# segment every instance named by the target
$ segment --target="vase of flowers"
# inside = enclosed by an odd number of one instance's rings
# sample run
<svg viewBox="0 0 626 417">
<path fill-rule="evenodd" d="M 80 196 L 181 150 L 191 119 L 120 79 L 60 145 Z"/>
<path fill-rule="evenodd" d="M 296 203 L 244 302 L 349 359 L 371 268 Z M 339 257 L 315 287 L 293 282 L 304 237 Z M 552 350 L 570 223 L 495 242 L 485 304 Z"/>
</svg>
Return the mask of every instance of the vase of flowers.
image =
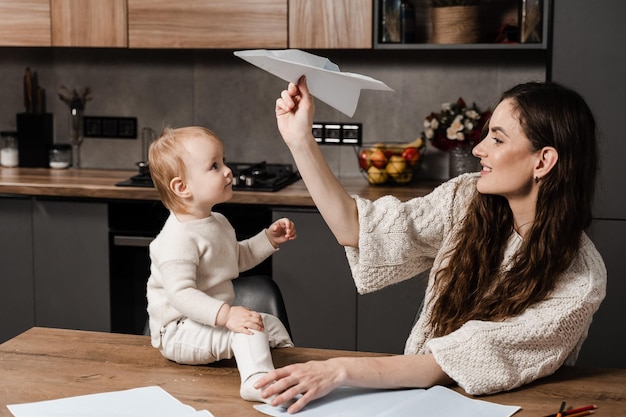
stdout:
<svg viewBox="0 0 626 417">
<path fill-rule="evenodd" d="M 81 164 L 80 159 L 80 149 L 84 136 L 84 111 L 86 102 L 92 99 L 90 96 L 91 90 L 87 86 L 81 94 L 75 89 L 70 93 L 66 86 L 61 86 L 61 90 L 58 97 L 69 106 L 69 141 L 72 147 L 72 168 L 80 168 Z"/>
<path fill-rule="evenodd" d="M 455 102 L 449 103 L 443 103 L 439 112 L 431 112 L 424 120 L 424 131 L 422 135 L 437 149 L 448 152 L 449 156 L 449 174 L 451 178 L 466 172 L 471 172 L 479 170 L 478 159 L 472 155 L 472 148 L 481 140 L 483 128 L 491 114 L 489 111 L 480 112 L 475 103 L 468 107 L 462 97 Z"/>
<path fill-rule="evenodd" d="M 475 43 L 479 41 L 480 35 L 479 17 L 480 7 L 480 0 L 431 0 L 432 37 L 431 38 L 431 43 L 440 44 L 456 44 Z"/>
</svg>

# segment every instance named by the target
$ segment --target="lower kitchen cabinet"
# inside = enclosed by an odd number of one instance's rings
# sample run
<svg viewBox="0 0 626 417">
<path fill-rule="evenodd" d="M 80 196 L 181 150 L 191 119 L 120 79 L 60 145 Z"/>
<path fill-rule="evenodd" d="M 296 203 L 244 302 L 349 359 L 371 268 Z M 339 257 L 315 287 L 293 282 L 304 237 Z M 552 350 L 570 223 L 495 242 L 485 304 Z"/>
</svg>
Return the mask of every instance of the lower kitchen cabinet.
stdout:
<svg viewBox="0 0 626 417">
<path fill-rule="evenodd" d="M 623 300 L 626 293 L 626 282 L 623 278 L 626 267 L 626 260 L 622 243 L 626 234 L 626 219 L 594 219 L 590 228 L 589 235 L 603 258 L 607 271 L 607 289 L 606 296 L 593 318 L 588 337 L 582 347 L 577 363 L 581 366 L 626 368 L 626 357 L 624 353 L 624 346 L 626 342 L 626 335 L 622 321 L 626 315 L 626 305 Z"/>
<path fill-rule="evenodd" d="M 42 200 L 34 198 L 4 197 L 0 199 L 0 314 L 4 319 L 0 321 L 0 343 L 34 326 L 53 327 L 102 331 L 110 331 L 107 203 L 60 200 Z"/>
<path fill-rule="evenodd" d="M 0 202 L 0 318 L 0 344 L 30 328 L 35 325 L 34 304 L 33 252 L 32 213 L 32 202 L 31 198 L 9 197 L 1 197 Z"/>
<path fill-rule="evenodd" d="M 414 322 L 421 307 L 428 277 L 428 271 L 411 279 L 395 285 L 387 287 L 376 292 L 358 296 L 357 347 L 358 351 L 382 352 L 400 354 L 404 352 L 404 346 Z"/>
<path fill-rule="evenodd" d="M 38 326 L 67 328 L 85 330 L 110 331 L 109 262 L 107 204 L 101 202 L 69 201 L 65 200 L 53 201 L 35 199 L 33 207 L 33 230 L 35 297 L 35 322 Z"/>
<path fill-rule="evenodd" d="M 295 241 L 284 244 L 272 257 L 273 278 L 278 284 L 284 297 L 295 346 L 393 353 L 402 353 L 408 335 L 423 298 L 426 277 L 419 276 L 404 282 L 370 294 L 358 295 L 346 258 L 344 249 L 337 241 L 316 209 L 282 209 L 273 210 L 273 218 L 289 217 L 295 223 L 298 237 Z"/>
<path fill-rule="evenodd" d="M 295 346 L 349 350 L 356 350 L 356 330 L 357 296 L 343 248 L 339 245 L 319 213 L 312 209 L 274 209 L 273 214 L 274 220 L 287 216 L 296 224 L 297 240 L 281 245 L 280 250 L 273 255 L 272 264 L 273 277 L 280 287 L 285 303 Z"/>
</svg>

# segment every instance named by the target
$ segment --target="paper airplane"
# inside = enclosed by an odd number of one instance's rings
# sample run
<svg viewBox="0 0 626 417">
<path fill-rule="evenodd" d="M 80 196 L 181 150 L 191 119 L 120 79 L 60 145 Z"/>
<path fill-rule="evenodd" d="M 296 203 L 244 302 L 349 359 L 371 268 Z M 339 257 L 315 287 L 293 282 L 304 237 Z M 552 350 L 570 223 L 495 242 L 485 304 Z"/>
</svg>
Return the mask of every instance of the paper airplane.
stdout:
<svg viewBox="0 0 626 417">
<path fill-rule="evenodd" d="M 350 117 L 354 115 L 362 89 L 394 91 L 384 83 L 370 77 L 354 73 L 341 72 L 338 66 L 326 58 L 311 54 L 297 49 L 277 50 L 270 50 L 260 49 L 258 50 L 235 51 L 234 55 L 239 57 L 260 68 L 286 81 L 296 83 L 302 75 L 306 75 L 308 88 L 312 95 Z"/>
</svg>

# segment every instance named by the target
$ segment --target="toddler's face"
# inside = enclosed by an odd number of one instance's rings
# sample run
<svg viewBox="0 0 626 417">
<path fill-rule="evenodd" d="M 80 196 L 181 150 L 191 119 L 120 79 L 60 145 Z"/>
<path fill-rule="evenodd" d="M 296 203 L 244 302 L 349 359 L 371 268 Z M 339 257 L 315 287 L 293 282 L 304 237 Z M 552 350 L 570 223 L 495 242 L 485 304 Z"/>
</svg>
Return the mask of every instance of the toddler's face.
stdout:
<svg viewBox="0 0 626 417">
<path fill-rule="evenodd" d="M 203 135 L 190 138 L 185 141 L 184 146 L 187 152 L 183 157 L 186 168 L 186 184 L 192 195 L 192 200 L 189 204 L 197 209 L 211 210 L 214 205 L 228 201 L 232 196 L 232 170 L 225 164 L 223 146 L 219 138 Z"/>
</svg>

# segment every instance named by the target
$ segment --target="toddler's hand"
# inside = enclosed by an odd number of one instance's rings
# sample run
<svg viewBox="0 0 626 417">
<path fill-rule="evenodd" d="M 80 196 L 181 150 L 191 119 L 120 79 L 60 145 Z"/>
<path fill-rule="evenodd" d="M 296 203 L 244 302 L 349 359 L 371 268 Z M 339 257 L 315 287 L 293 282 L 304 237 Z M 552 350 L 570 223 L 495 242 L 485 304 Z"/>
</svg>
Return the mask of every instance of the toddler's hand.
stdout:
<svg viewBox="0 0 626 417">
<path fill-rule="evenodd" d="M 274 247 L 277 248 L 279 244 L 292 240 L 296 239 L 296 232 L 295 225 L 292 221 L 287 218 L 281 218 L 273 223 L 266 231 L 266 235 Z"/>
<path fill-rule="evenodd" d="M 264 323 L 261 314 L 255 311 L 250 310 L 247 308 L 239 306 L 230 306 L 225 327 L 234 332 L 238 333 L 253 334 L 251 330 L 264 331 Z"/>
</svg>

